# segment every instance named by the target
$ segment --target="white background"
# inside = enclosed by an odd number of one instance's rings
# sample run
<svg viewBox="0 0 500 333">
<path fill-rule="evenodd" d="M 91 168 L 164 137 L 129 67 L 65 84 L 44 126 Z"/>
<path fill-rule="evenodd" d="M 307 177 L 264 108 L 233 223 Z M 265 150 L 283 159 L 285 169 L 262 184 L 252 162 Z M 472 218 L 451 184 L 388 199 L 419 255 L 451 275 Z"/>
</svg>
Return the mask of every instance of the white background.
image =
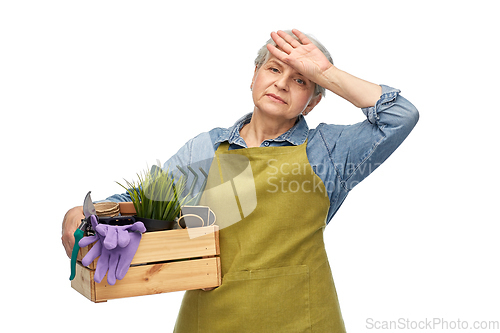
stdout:
<svg viewBox="0 0 500 333">
<path fill-rule="evenodd" d="M 95 201 L 122 190 L 115 182 L 131 178 L 159 159 L 164 163 L 188 138 L 217 126 L 228 127 L 243 114 L 252 111 L 250 88 L 255 54 L 274 30 L 298 28 L 317 37 L 330 51 L 337 67 L 364 79 L 396 87 L 420 110 L 420 120 L 415 130 L 387 162 L 352 192 L 324 234 L 345 323 L 349 332 L 372 332 L 366 321 L 396 321 L 401 318 L 416 322 L 438 318 L 448 321 L 500 321 L 499 217 L 498 208 L 499 169 L 497 162 L 500 109 L 498 101 L 500 66 L 498 4 L 494 1 L 221 1 L 99 1 L 4 1 L 0 6 L 0 78 L 2 207 L 1 276 L 3 310 L 0 315 L 3 326 L 18 332 L 46 328 L 53 332 L 99 332 L 172 331 L 181 299 L 182 292 L 110 301 L 99 305 L 91 302 L 69 287 L 69 263 L 60 241 L 62 217 L 69 208 L 82 204 L 86 192 L 91 190 Z M 310 128 L 321 122 L 347 124 L 364 120 L 361 111 L 330 93 L 308 117 Z"/>
</svg>

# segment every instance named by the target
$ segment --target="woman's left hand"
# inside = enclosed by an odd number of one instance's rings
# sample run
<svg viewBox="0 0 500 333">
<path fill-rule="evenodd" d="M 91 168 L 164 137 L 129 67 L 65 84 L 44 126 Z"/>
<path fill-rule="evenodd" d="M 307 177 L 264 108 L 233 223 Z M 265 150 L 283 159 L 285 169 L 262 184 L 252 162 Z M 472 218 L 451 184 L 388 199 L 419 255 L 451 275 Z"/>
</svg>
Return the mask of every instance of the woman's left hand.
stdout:
<svg viewBox="0 0 500 333">
<path fill-rule="evenodd" d="M 267 47 L 271 54 L 296 70 L 310 80 L 317 83 L 321 78 L 326 70 L 333 66 L 323 53 L 302 33 L 296 29 L 291 30 L 295 36 L 297 36 L 300 42 L 286 33 L 280 30 L 276 33 L 272 31 L 271 37 L 278 47 L 268 44 Z"/>
</svg>

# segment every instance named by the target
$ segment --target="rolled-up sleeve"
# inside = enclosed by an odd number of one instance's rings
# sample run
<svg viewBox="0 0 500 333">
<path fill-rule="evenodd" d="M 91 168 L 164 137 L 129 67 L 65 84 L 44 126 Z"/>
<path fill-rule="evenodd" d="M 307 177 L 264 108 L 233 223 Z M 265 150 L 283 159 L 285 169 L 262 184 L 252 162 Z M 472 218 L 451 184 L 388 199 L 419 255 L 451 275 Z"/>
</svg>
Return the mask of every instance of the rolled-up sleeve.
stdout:
<svg viewBox="0 0 500 333">
<path fill-rule="evenodd" d="M 414 128 L 419 118 L 419 114 L 416 108 L 400 94 L 400 90 L 386 86 L 382 86 L 382 94 L 375 106 L 362 109 L 367 118 L 364 122 L 344 127 L 335 145 L 340 149 L 331 150 L 332 158 L 336 171 L 340 178 L 342 186 L 349 191 L 381 165 L 399 146 Z"/>
</svg>

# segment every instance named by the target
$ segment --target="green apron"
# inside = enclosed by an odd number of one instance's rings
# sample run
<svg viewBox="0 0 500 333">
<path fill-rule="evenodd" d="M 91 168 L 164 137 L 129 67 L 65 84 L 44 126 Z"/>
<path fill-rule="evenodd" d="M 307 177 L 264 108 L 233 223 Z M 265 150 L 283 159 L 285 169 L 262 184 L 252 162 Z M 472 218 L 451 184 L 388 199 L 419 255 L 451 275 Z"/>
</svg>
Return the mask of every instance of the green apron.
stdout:
<svg viewBox="0 0 500 333">
<path fill-rule="evenodd" d="M 193 290 L 185 293 L 174 332 L 181 333 L 268 332 L 272 333 L 287 332 L 345 332 L 336 292 L 323 241 L 323 232 L 329 207 L 329 201 L 324 184 L 313 171 L 306 156 L 306 143 L 298 146 L 274 147 L 262 147 L 228 150 L 229 144 L 224 141 L 217 150 L 209 174 L 206 189 L 199 204 L 210 206 L 217 216 L 217 223 L 220 227 L 220 237 L 222 285 L 211 291 Z"/>
</svg>

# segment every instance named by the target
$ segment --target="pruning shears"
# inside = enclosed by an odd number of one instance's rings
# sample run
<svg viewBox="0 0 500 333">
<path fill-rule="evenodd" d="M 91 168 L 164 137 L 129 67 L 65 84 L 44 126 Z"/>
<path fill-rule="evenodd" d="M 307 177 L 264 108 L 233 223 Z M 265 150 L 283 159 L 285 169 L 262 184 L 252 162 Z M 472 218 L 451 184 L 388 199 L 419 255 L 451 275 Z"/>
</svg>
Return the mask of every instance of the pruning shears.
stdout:
<svg viewBox="0 0 500 333">
<path fill-rule="evenodd" d="M 86 196 L 84 202 L 83 206 L 83 210 L 85 218 L 81 220 L 81 223 L 74 233 L 75 243 L 73 247 L 71 259 L 71 271 L 70 280 L 73 280 L 76 274 L 76 264 L 77 256 L 79 251 L 79 247 L 78 243 L 83 237 L 85 232 L 90 225 L 90 218 L 92 215 L 96 215 L 96 211 L 90 196 L 91 191 L 89 191 Z"/>
</svg>

